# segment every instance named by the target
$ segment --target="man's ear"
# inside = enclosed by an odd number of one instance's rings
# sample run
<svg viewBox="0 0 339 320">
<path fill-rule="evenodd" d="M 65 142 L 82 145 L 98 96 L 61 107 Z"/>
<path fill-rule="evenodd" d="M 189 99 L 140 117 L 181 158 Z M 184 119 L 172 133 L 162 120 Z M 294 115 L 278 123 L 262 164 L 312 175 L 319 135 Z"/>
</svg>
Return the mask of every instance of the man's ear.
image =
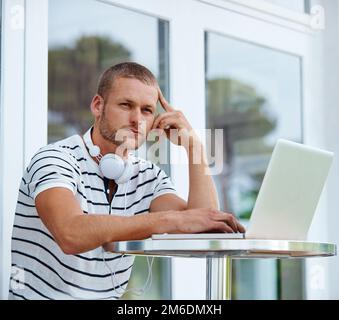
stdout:
<svg viewBox="0 0 339 320">
<path fill-rule="evenodd" d="M 100 117 L 103 111 L 104 105 L 104 99 L 98 94 L 97 94 L 92 98 L 91 105 L 91 111 L 95 118 L 96 117 Z"/>
</svg>

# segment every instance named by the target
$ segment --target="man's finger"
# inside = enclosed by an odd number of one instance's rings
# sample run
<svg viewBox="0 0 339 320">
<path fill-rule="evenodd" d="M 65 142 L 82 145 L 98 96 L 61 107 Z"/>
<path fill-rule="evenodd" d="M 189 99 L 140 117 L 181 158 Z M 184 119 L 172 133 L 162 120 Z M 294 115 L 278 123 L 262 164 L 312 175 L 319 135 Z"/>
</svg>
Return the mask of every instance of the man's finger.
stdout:
<svg viewBox="0 0 339 320">
<path fill-rule="evenodd" d="M 213 225 L 213 230 L 216 230 L 220 232 L 221 231 L 227 233 L 234 233 L 233 229 L 229 226 L 228 225 L 223 223 L 224 222 L 215 222 Z"/>
<path fill-rule="evenodd" d="M 173 114 L 165 113 L 158 115 L 156 119 L 154 120 L 152 128 L 154 128 L 152 129 L 158 128 L 160 122 L 164 119 L 170 116 L 173 116 Z"/>
<path fill-rule="evenodd" d="M 163 118 L 165 114 L 161 114 L 157 116 L 153 123 L 153 124 L 152 128 L 154 129 L 158 128 L 159 123 Z"/>
<path fill-rule="evenodd" d="M 227 219 L 226 220 L 227 224 L 232 228 L 234 232 L 237 232 L 238 231 L 237 224 L 234 217 L 232 216 L 231 216 Z"/>
<path fill-rule="evenodd" d="M 156 117 L 153 122 L 152 129 L 156 129 L 158 124 L 160 115 L 156 116 Z"/>
<path fill-rule="evenodd" d="M 173 109 L 168 102 L 167 102 L 162 93 L 159 87 L 158 88 L 158 92 L 159 100 L 163 108 L 166 112 L 169 112 L 174 111 L 174 107 Z"/>
<path fill-rule="evenodd" d="M 245 233 L 245 229 L 239 222 L 236 218 L 236 217 L 233 216 L 232 219 L 233 221 L 232 226 L 234 222 L 234 224 L 236 228 L 236 232 Z"/>
<path fill-rule="evenodd" d="M 220 212 L 222 213 L 215 218 L 219 221 L 224 220 L 227 225 L 231 227 L 234 231 L 235 232 L 236 232 L 240 231 L 238 227 L 238 224 L 236 219 L 232 214 L 228 213 Z"/>
<path fill-rule="evenodd" d="M 170 118 L 166 118 L 161 121 L 160 122 L 158 126 L 159 129 L 179 129 L 177 130 L 181 129 L 180 125 L 178 125 L 177 120 L 175 118 L 169 117 Z"/>
<path fill-rule="evenodd" d="M 237 223 L 238 229 L 240 232 L 241 233 L 245 233 L 246 231 L 244 227 L 245 226 L 242 226 L 238 221 Z"/>
</svg>

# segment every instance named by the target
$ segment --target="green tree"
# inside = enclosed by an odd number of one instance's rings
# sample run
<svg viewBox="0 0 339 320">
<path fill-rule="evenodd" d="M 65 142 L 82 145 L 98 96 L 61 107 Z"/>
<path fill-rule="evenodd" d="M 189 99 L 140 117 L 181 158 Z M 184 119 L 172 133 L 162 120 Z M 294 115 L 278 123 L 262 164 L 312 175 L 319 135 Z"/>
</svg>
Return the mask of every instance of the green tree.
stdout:
<svg viewBox="0 0 339 320">
<path fill-rule="evenodd" d="M 52 140 L 57 140 L 66 136 L 71 132 L 84 132 L 89 126 L 92 121 L 92 117 L 89 107 L 92 97 L 95 93 L 99 75 L 108 67 L 117 63 L 130 60 L 131 52 L 121 44 L 114 41 L 107 37 L 91 36 L 83 36 L 74 42 L 74 45 L 51 48 L 49 52 L 48 83 L 49 87 L 48 102 L 50 114 L 49 129 L 49 135 Z"/>
<path fill-rule="evenodd" d="M 222 209 L 235 211 L 229 204 L 230 191 L 230 179 L 239 173 L 235 171 L 233 162 L 235 157 L 245 157 L 250 154 L 252 156 L 272 153 L 272 147 L 265 144 L 264 137 L 274 130 L 276 126 L 276 116 L 268 109 L 268 104 L 265 98 L 257 93 L 255 88 L 235 79 L 223 78 L 217 78 L 207 81 L 207 128 L 214 128 L 223 129 L 223 157 L 226 170 L 220 175 L 215 177 L 220 187 L 219 193 Z M 236 212 L 239 216 L 249 218 L 252 208 L 257 195 L 258 189 L 249 189 L 242 192 L 242 203 L 245 204 L 241 212 Z M 252 180 L 260 184 L 262 180 L 264 172 L 252 172 L 247 174 Z M 212 153 L 214 153 L 213 146 L 212 147 Z"/>
</svg>

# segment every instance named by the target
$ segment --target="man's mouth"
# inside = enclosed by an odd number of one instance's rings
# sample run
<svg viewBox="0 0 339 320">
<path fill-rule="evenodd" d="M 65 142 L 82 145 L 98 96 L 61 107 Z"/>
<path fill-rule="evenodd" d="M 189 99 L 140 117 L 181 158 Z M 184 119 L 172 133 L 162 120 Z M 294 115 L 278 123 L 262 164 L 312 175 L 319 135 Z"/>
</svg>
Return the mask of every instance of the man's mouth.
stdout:
<svg viewBox="0 0 339 320">
<path fill-rule="evenodd" d="M 132 128 L 128 129 L 133 132 L 135 134 L 140 134 L 140 132 L 136 129 Z"/>
</svg>

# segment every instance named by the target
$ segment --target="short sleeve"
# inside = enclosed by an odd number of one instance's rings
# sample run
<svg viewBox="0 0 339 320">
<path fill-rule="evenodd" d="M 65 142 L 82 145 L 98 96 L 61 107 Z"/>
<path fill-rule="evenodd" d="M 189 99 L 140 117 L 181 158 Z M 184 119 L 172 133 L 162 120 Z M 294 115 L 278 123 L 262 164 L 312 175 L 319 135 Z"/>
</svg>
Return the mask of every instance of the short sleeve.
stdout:
<svg viewBox="0 0 339 320">
<path fill-rule="evenodd" d="M 156 166 L 156 172 L 157 170 L 156 177 L 156 181 L 153 198 L 151 199 L 153 200 L 159 196 L 164 194 L 171 193 L 178 195 L 173 184 L 171 180 L 163 170 Z"/>
<path fill-rule="evenodd" d="M 50 145 L 45 148 L 39 150 L 32 159 L 25 172 L 24 177 L 28 194 L 34 199 L 35 199 L 38 194 L 50 188 L 59 187 L 67 188 L 75 194 L 77 189 L 77 173 L 78 169 L 67 154 L 56 148 L 51 148 Z"/>
</svg>

